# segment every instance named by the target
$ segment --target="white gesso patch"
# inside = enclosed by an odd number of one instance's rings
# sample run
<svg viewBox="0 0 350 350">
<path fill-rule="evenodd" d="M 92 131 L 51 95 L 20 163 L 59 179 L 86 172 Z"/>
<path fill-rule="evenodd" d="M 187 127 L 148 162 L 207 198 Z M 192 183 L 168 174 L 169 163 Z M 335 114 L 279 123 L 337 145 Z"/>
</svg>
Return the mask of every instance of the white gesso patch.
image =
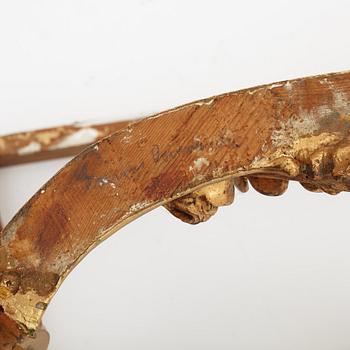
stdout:
<svg viewBox="0 0 350 350">
<path fill-rule="evenodd" d="M 83 145 L 88 144 L 95 142 L 98 139 L 99 135 L 99 131 L 93 128 L 83 128 L 64 138 L 63 140 L 56 144 L 50 147 L 50 150 L 61 149 Z"/>
<path fill-rule="evenodd" d="M 149 203 L 146 201 L 144 202 L 140 202 L 132 205 L 129 209 L 128 214 L 130 214 L 142 209 L 146 208 Z"/>
<path fill-rule="evenodd" d="M 207 158 L 206 158 L 201 157 L 193 161 L 194 165 L 193 168 L 191 165 L 190 169 L 191 171 L 193 170 L 200 171 L 203 166 L 208 166 L 210 163 Z"/>
<path fill-rule="evenodd" d="M 284 88 L 288 91 L 290 92 L 293 88 L 293 84 L 289 81 L 285 83 Z"/>
<path fill-rule="evenodd" d="M 200 106 L 206 105 L 209 106 L 215 101 L 214 97 L 213 99 L 200 101 L 195 103 L 195 105 Z"/>
<path fill-rule="evenodd" d="M 25 155 L 35 153 L 40 151 L 41 149 L 41 144 L 37 142 L 33 141 L 26 146 L 19 149 L 18 152 L 19 155 Z"/>
<path fill-rule="evenodd" d="M 337 111 L 342 114 L 348 114 L 350 110 L 350 104 L 348 96 L 344 92 L 340 91 L 333 91 L 334 101 L 334 106 Z"/>
<path fill-rule="evenodd" d="M 102 178 L 99 183 L 100 186 L 106 185 L 108 184 L 113 188 L 115 189 L 116 187 L 115 183 L 105 178 Z"/>
<path fill-rule="evenodd" d="M 269 88 L 270 89 L 275 89 L 273 88 L 284 86 L 284 83 L 274 83 L 270 85 Z"/>
<path fill-rule="evenodd" d="M 273 131 L 271 138 L 273 146 L 277 147 L 288 146 L 292 145 L 295 140 L 300 137 L 311 134 L 318 129 L 318 125 L 315 120 L 315 118 L 312 113 L 308 114 L 302 110 L 300 113 L 300 118 L 296 118 L 290 119 L 286 122 L 280 124 L 280 129 Z M 315 111 L 316 115 L 320 112 Z"/>
</svg>

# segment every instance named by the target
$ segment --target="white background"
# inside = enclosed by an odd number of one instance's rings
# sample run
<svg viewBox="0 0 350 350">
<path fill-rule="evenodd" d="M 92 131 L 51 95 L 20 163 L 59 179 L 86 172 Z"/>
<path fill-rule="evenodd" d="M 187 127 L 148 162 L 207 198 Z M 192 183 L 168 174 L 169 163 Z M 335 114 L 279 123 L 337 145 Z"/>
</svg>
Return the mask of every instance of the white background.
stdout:
<svg viewBox="0 0 350 350">
<path fill-rule="evenodd" d="M 68 278 L 47 310 L 45 322 L 52 335 L 50 350 L 93 350 L 100 349 L 147 350 L 226 350 L 230 349 L 249 350 L 350 350 L 350 238 L 348 220 L 349 194 L 342 194 L 335 197 L 307 192 L 294 183 L 283 197 L 275 198 L 264 197 L 252 190 L 247 194 L 238 194 L 234 205 L 223 209 L 209 222 L 193 227 L 178 221 L 160 208 L 129 225 L 91 253 Z M 350 69 L 349 1 L 258 1 L 130 0 L 126 1 L 48 0 L 0 1 L 0 134 L 81 121 L 104 121 L 143 116 L 199 98 L 260 84 L 308 75 Z M 61 167 L 66 160 L 0 169 L 0 213 L 7 222 L 34 191 Z"/>
</svg>

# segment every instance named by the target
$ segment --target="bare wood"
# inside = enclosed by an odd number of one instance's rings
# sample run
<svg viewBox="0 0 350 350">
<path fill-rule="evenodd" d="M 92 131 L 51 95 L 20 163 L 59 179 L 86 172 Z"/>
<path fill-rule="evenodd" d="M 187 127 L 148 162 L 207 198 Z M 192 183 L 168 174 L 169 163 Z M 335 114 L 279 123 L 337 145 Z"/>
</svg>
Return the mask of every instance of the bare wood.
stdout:
<svg viewBox="0 0 350 350">
<path fill-rule="evenodd" d="M 350 189 L 350 73 L 340 73 L 289 81 L 245 90 L 191 103 L 138 122 L 90 146 L 69 163 L 33 196 L 1 233 L 0 262 L 0 302 L 4 312 L 0 314 L 0 344 L 20 342 L 23 336 L 33 333 L 38 328 L 45 308 L 67 275 L 82 258 L 99 243 L 131 221 L 160 205 L 165 205 L 177 216 L 195 222 L 206 220 L 220 205 L 227 204 L 233 200 L 233 192 L 227 190 L 227 184 L 233 182 L 244 191 L 247 190 L 246 176 L 261 193 L 276 195 L 283 193 L 289 180 L 300 181 L 307 189 L 335 194 Z"/>
</svg>

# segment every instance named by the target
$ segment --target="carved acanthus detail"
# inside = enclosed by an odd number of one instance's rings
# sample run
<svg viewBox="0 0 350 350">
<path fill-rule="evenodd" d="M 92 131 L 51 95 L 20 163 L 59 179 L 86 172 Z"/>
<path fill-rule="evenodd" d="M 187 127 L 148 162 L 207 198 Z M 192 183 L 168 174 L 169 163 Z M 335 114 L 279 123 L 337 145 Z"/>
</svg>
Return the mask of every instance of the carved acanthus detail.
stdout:
<svg viewBox="0 0 350 350">
<path fill-rule="evenodd" d="M 262 169 L 267 170 L 268 174 L 264 173 L 247 176 L 237 177 L 207 186 L 169 203 L 165 206 L 172 214 L 186 223 L 195 224 L 206 221 L 217 212 L 219 206 L 228 205 L 234 201 L 234 190 L 236 186 L 243 193 L 249 190 L 248 180 L 254 189 L 263 195 L 274 196 L 282 195 L 288 188 L 289 179 L 299 181 L 304 188 L 313 192 L 323 192 L 333 195 L 343 191 L 350 191 L 350 139 L 339 133 L 324 133 L 317 135 L 311 135 L 300 138 L 287 147 L 281 148 L 265 160 L 257 165 Z M 284 180 L 283 174 L 289 178 Z"/>
<path fill-rule="evenodd" d="M 206 221 L 217 212 L 218 207 L 232 204 L 234 200 L 234 184 L 232 179 L 230 179 L 206 186 L 185 196 L 168 203 L 165 207 L 176 217 L 187 223 L 196 224 Z"/>
</svg>

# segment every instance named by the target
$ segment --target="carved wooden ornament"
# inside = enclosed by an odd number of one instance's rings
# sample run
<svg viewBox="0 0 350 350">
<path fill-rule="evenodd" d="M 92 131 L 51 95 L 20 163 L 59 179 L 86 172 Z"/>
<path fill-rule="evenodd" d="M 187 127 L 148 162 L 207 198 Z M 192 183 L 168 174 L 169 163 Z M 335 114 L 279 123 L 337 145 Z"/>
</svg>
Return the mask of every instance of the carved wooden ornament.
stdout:
<svg viewBox="0 0 350 350">
<path fill-rule="evenodd" d="M 41 329 L 41 318 L 49 302 L 67 275 L 90 250 L 128 223 L 162 204 L 174 215 L 184 221 L 194 224 L 207 220 L 222 205 L 230 204 L 233 200 L 235 187 L 244 192 L 248 190 L 248 180 L 259 193 L 275 196 L 282 194 L 287 188 L 289 180 L 299 181 L 307 190 L 332 194 L 350 190 L 350 73 L 339 73 L 287 81 L 226 94 L 190 103 L 133 123 L 128 122 L 97 126 L 73 126 L 0 137 L 0 165 L 7 165 L 69 154 L 92 144 L 86 148 L 40 189 L 1 232 L 0 259 L 0 349 L 45 349 L 48 341 L 47 333 Z"/>
</svg>

